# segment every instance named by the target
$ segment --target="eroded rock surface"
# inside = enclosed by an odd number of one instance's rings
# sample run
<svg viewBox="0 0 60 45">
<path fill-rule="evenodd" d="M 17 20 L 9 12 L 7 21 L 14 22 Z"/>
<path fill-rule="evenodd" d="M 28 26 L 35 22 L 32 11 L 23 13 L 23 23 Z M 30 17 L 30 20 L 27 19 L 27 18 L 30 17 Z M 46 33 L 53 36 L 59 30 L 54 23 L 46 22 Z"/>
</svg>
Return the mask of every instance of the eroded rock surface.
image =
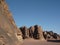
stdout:
<svg viewBox="0 0 60 45">
<path fill-rule="evenodd" d="M 27 39 L 30 38 L 35 39 L 42 41 L 51 40 L 60 40 L 60 35 L 56 33 L 55 33 L 52 31 L 43 31 L 41 26 L 35 25 L 33 26 L 32 26 L 28 28 L 26 26 L 20 27 L 20 31 L 21 29 L 23 39 Z M 28 37 L 28 38 L 27 38 L 27 37 Z"/>
<path fill-rule="evenodd" d="M 35 39 L 44 40 L 45 40 L 43 36 L 43 31 L 41 27 L 41 26 L 36 25 L 35 24 L 34 29 L 35 27 L 33 36 Z"/>
<path fill-rule="evenodd" d="M 48 40 L 60 40 L 60 35 L 56 33 L 55 33 L 52 31 L 44 31 L 43 34 L 45 39 Z"/>
<path fill-rule="evenodd" d="M 20 26 L 20 31 L 21 29 L 23 39 L 29 38 L 29 31 L 27 27 L 25 26 L 21 27 Z"/>
<path fill-rule="evenodd" d="M 37 39 L 41 41 L 43 41 L 41 40 L 45 41 L 43 34 L 43 30 L 42 30 L 41 26 L 35 25 L 36 26 L 32 26 L 29 28 L 25 27 L 27 26 L 21 27 L 20 26 L 20 31 L 21 29 L 23 39 L 30 38 Z"/>
<path fill-rule="evenodd" d="M 34 35 L 34 28 L 35 30 L 34 26 L 31 26 L 29 29 L 29 36 L 30 38 L 34 38 L 33 33 Z"/>
<path fill-rule="evenodd" d="M 22 40 L 22 36 L 20 35 L 22 35 L 19 29 L 17 28 L 12 16 L 12 14 L 11 14 L 5 1 L 6 0 L 0 0 L 0 45 L 20 45 Z"/>
</svg>

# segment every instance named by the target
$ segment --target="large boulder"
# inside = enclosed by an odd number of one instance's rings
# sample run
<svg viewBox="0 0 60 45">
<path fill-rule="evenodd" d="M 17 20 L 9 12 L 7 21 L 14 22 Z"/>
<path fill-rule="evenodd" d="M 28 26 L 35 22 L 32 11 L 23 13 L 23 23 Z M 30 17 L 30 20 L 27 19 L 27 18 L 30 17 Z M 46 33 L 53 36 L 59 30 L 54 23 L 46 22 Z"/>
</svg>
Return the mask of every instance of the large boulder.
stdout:
<svg viewBox="0 0 60 45">
<path fill-rule="evenodd" d="M 20 35 L 22 35 L 20 31 L 17 27 L 13 19 L 12 14 L 11 14 L 5 1 L 6 0 L 0 0 L 0 45 L 20 45 L 22 42 L 22 36 Z"/>
</svg>

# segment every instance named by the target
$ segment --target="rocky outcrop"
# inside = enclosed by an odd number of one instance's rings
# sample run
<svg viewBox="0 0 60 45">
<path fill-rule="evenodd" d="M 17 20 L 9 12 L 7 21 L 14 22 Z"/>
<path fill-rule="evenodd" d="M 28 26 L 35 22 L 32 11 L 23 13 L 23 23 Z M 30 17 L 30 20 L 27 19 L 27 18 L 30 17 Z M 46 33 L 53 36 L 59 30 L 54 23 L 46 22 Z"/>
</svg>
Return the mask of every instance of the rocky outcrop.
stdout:
<svg viewBox="0 0 60 45">
<path fill-rule="evenodd" d="M 27 28 L 24 26 L 25 27 L 20 27 L 20 29 L 23 35 L 22 34 L 23 39 L 26 39 L 28 37 L 29 38 L 38 39 L 42 41 L 43 40 L 45 40 L 43 36 L 43 31 L 41 27 L 41 26 L 36 25 L 34 26 L 29 27 L 31 28 Z"/>
<path fill-rule="evenodd" d="M 33 37 L 36 39 L 45 40 L 43 36 L 43 31 L 41 27 L 42 26 L 35 25 L 34 27 L 35 29 L 34 30 Z"/>
<path fill-rule="evenodd" d="M 29 37 L 31 38 L 35 38 L 33 36 L 34 32 L 34 28 L 35 30 L 34 26 L 31 26 L 29 29 Z"/>
<path fill-rule="evenodd" d="M 20 31 L 21 29 L 23 39 L 25 39 L 29 37 L 29 31 L 27 27 L 25 26 L 21 27 L 20 26 Z"/>
<path fill-rule="evenodd" d="M 52 31 L 44 31 L 43 34 L 45 39 L 48 40 L 57 39 L 55 40 L 60 40 L 60 35 L 56 33 L 55 33 Z"/>
<path fill-rule="evenodd" d="M 32 26 L 28 28 L 26 26 L 20 27 L 20 31 L 21 29 L 23 39 L 31 38 L 36 39 L 41 41 L 50 40 L 54 40 L 52 39 L 56 40 L 60 40 L 60 35 L 56 33 L 55 33 L 52 31 L 43 31 L 41 26 L 35 25 L 33 26 Z"/>
<path fill-rule="evenodd" d="M 11 14 L 5 1 L 6 0 L 0 0 L 0 45 L 20 45 L 22 41 L 22 36 L 20 35 L 22 35 L 19 29 L 17 28 L 12 16 L 12 14 Z"/>
</svg>

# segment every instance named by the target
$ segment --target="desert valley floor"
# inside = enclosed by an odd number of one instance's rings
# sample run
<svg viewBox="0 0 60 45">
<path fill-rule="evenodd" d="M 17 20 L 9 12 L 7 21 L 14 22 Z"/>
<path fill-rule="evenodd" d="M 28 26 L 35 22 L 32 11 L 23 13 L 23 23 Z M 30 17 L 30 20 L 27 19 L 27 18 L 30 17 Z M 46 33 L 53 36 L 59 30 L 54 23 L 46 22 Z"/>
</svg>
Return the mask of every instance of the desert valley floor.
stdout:
<svg viewBox="0 0 60 45">
<path fill-rule="evenodd" d="M 46 42 L 48 41 L 43 41 L 31 39 L 26 39 L 24 40 L 22 45 L 60 45 L 60 42 L 54 42 L 50 41 Z"/>
</svg>

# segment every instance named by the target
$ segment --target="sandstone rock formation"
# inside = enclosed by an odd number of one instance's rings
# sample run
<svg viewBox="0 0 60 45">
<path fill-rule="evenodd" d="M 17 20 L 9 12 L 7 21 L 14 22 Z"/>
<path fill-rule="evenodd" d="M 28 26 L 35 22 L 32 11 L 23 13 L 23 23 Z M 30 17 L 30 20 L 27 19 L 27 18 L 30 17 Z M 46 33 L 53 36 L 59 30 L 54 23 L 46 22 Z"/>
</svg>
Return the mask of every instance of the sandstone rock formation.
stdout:
<svg viewBox="0 0 60 45">
<path fill-rule="evenodd" d="M 20 35 L 22 35 L 19 29 L 17 28 L 12 16 L 12 14 L 11 14 L 5 1 L 6 0 L 0 0 L 0 45 L 20 45 L 22 43 L 20 43 L 22 40 L 22 36 Z"/>
<path fill-rule="evenodd" d="M 55 40 L 60 40 L 60 35 L 56 33 L 55 33 L 52 31 L 44 31 L 43 34 L 45 39 L 48 40 L 57 39 Z"/>
<path fill-rule="evenodd" d="M 35 25 L 33 26 L 32 26 L 28 28 L 26 26 L 20 27 L 20 31 L 21 29 L 23 39 L 32 38 L 32 39 L 36 39 L 41 41 L 50 40 L 60 40 L 60 35 L 56 33 L 55 33 L 52 31 L 43 31 L 41 27 L 42 26 Z"/>
<path fill-rule="evenodd" d="M 35 27 L 33 37 L 37 39 L 44 40 L 45 40 L 43 36 L 43 31 L 41 27 L 41 26 L 36 25 L 35 24 L 34 29 Z"/>
<path fill-rule="evenodd" d="M 25 39 L 29 37 L 29 31 L 27 27 L 25 26 L 21 27 L 20 26 L 20 31 L 21 29 L 23 39 Z"/>
<path fill-rule="evenodd" d="M 42 41 L 43 40 L 45 40 L 43 36 L 43 31 L 41 27 L 41 26 L 36 25 L 34 26 L 29 27 L 31 28 L 27 28 L 24 26 L 25 27 L 20 27 L 20 29 L 23 35 L 22 34 L 23 39 L 26 39 L 28 37 L 29 38 L 38 39 Z"/>
<path fill-rule="evenodd" d="M 34 26 L 31 26 L 29 29 L 29 37 L 32 38 L 33 38 L 34 30 Z"/>
</svg>

